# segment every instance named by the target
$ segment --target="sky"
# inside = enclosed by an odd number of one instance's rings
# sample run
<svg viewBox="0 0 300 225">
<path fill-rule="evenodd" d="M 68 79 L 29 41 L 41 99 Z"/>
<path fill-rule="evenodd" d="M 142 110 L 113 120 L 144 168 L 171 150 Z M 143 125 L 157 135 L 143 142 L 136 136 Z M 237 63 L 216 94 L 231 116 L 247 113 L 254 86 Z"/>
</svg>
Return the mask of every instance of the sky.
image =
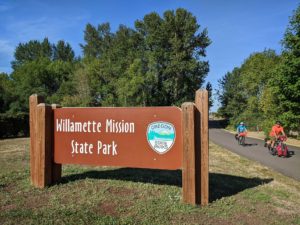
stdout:
<svg viewBox="0 0 300 225">
<path fill-rule="evenodd" d="M 25 43 L 31 40 L 43 40 L 46 36 L 52 44 L 63 39 L 71 45 L 77 56 L 81 55 L 82 51 L 79 45 L 84 43 L 84 31 L 86 24 L 90 23 L 95 26 L 105 22 L 109 22 L 113 31 L 117 30 L 120 24 L 133 28 L 136 20 L 141 20 L 147 13 L 156 12 L 163 16 L 163 11 L 185 8 L 195 16 L 200 27 L 200 32 L 207 27 L 209 37 L 213 43 L 207 48 L 207 56 L 203 59 L 209 61 L 210 69 L 206 81 L 211 83 L 214 89 L 218 89 L 218 80 L 228 72 L 232 71 L 234 67 L 239 67 L 250 54 L 268 49 L 274 49 L 278 54 L 282 51 L 281 41 L 289 22 L 289 18 L 300 3 L 300 0 L 192 0 L 87 0 L 0 0 L 0 72 L 11 73 L 11 62 L 14 58 L 14 51 L 19 43 Z M 211 110 L 215 112 L 220 104 L 216 103 Z"/>
</svg>

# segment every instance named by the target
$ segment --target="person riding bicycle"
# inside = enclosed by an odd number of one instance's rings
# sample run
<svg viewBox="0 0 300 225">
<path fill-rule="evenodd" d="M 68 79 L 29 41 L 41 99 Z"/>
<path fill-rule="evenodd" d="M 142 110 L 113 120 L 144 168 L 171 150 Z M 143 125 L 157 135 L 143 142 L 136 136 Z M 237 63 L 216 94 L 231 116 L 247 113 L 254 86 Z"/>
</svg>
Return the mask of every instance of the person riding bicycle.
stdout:
<svg viewBox="0 0 300 225">
<path fill-rule="evenodd" d="M 243 134 L 247 132 L 247 130 L 244 123 L 242 122 L 240 122 L 239 126 L 237 128 L 237 136 L 241 136 L 240 135 L 242 132 Z"/>
<path fill-rule="evenodd" d="M 275 126 L 274 124 L 269 134 L 271 141 L 271 148 L 273 148 L 275 143 L 275 142 L 281 134 L 284 136 L 286 136 L 284 130 L 285 129 L 281 126 L 281 122 L 280 121 L 276 121 L 276 122 Z"/>
</svg>

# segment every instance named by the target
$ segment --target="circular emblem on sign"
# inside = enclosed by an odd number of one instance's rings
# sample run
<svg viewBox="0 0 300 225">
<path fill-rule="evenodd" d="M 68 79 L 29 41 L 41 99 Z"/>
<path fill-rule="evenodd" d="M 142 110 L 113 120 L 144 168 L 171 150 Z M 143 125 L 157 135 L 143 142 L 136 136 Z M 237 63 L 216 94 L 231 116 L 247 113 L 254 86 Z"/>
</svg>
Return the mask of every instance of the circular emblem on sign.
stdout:
<svg viewBox="0 0 300 225">
<path fill-rule="evenodd" d="M 175 128 L 173 124 L 166 122 L 161 121 L 157 122 L 154 122 L 148 125 L 147 132 L 147 139 L 149 144 L 154 151 L 160 154 L 163 154 L 170 150 L 174 143 L 176 134 L 175 132 Z"/>
</svg>

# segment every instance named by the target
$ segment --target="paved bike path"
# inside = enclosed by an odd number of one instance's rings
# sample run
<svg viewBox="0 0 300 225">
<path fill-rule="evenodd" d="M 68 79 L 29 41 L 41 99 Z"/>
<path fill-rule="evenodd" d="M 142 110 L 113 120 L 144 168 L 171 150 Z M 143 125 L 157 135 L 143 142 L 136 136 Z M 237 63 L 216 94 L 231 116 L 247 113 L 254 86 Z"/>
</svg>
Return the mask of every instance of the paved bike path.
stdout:
<svg viewBox="0 0 300 225">
<path fill-rule="evenodd" d="M 293 178 L 300 181 L 300 148 L 292 146 L 288 146 L 289 150 L 294 154 L 288 158 L 284 158 L 270 155 L 267 148 L 264 147 L 264 141 L 262 140 L 246 137 L 246 146 L 240 146 L 235 139 L 233 134 L 226 131 L 216 126 L 210 126 L 209 131 L 209 139 L 216 144 L 221 146 L 233 152 L 252 160 L 257 161 L 264 165 L 269 167 L 285 175 Z"/>
</svg>

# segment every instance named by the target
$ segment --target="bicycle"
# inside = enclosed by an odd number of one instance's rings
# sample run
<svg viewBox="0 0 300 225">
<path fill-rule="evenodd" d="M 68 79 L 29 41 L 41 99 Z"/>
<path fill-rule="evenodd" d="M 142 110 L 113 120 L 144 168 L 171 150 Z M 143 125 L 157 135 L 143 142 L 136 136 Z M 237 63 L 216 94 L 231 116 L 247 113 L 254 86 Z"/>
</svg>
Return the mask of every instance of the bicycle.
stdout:
<svg viewBox="0 0 300 225">
<path fill-rule="evenodd" d="M 245 138 L 247 133 L 246 132 L 242 132 L 238 134 L 236 134 L 235 138 L 236 136 L 236 140 L 237 140 L 239 145 L 245 146 Z"/>
<path fill-rule="evenodd" d="M 279 157 L 283 156 L 284 157 L 288 157 L 289 155 L 289 151 L 287 145 L 286 146 L 285 142 L 287 139 L 287 137 L 282 135 L 283 136 L 280 136 L 276 139 L 273 147 L 272 148 L 270 143 L 266 143 L 265 146 L 268 147 L 269 153 L 274 156 L 277 155 Z"/>
</svg>

